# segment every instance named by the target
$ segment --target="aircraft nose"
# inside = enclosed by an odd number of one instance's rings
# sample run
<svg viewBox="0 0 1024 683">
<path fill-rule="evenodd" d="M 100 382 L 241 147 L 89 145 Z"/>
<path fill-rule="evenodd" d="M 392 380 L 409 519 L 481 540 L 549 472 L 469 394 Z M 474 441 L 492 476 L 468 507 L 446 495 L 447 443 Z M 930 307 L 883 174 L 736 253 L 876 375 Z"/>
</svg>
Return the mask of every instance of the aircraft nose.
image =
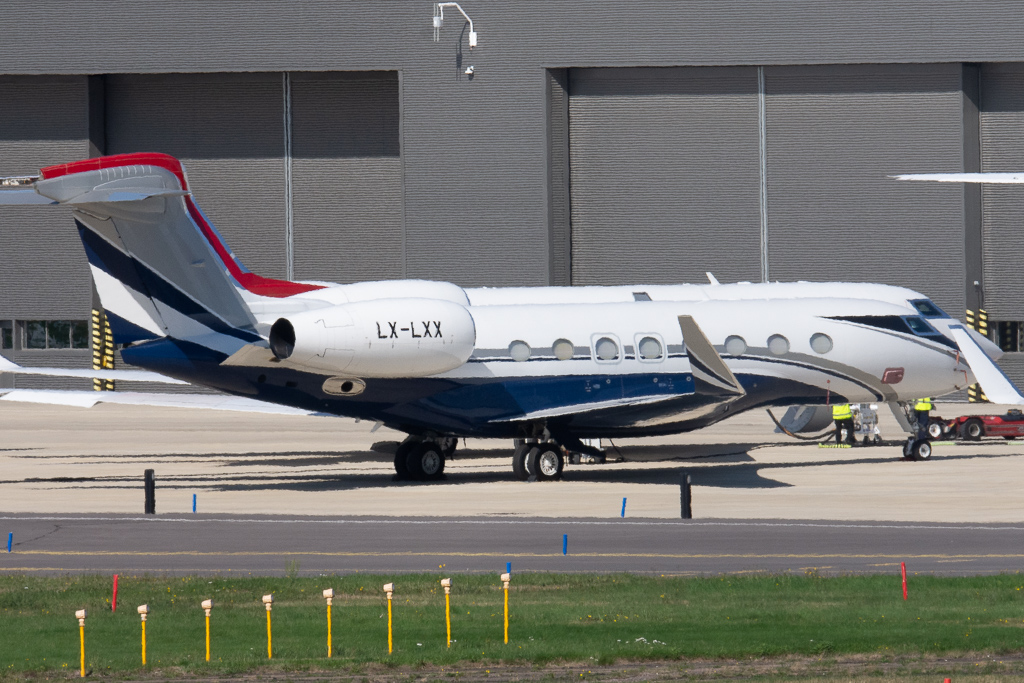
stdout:
<svg viewBox="0 0 1024 683">
<path fill-rule="evenodd" d="M 967 331 L 978 344 L 989 358 L 994 361 L 999 360 L 1004 354 L 1000 347 L 974 329 L 968 329 Z"/>
</svg>

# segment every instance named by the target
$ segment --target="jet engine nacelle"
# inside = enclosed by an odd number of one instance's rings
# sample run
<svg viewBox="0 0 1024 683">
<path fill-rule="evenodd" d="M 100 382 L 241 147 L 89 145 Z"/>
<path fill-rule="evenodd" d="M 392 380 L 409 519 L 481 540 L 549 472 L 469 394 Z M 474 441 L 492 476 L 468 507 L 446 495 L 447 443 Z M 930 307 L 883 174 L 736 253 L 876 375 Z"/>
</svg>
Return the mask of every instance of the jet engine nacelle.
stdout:
<svg viewBox="0 0 1024 683">
<path fill-rule="evenodd" d="M 474 350 L 476 333 L 474 320 L 467 308 L 456 303 L 437 299 L 404 298 L 400 299 L 381 299 L 351 303 L 299 313 L 278 319 L 272 326 L 269 337 L 271 350 L 278 359 L 312 369 L 358 377 L 384 378 L 393 377 L 423 377 L 455 369 L 467 361 Z"/>
</svg>

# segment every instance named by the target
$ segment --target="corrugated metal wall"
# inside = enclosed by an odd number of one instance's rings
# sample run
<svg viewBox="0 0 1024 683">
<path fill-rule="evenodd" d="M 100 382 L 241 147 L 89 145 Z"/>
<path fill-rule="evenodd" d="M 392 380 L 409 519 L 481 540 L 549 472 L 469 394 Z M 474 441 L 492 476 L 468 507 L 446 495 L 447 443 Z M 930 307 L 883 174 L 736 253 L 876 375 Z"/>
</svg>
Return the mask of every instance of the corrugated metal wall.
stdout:
<svg viewBox="0 0 1024 683">
<path fill-rule="evenodd" d="M 0 318 L 40 319 L 87 318 L 91 304 L 91 286 L 87 263 L 69 211 L 54 208 L 6 206 L 0 212 Z M 2 76 L 0 80 L 0 176 L 38 174 L 41 167 L 86 157 L 88 146 L 87 78 L 83 76 L 52 76 L 48 77 Z"/>
<path fill-rule="evenodd" d="M 771 280 L 857 280 L 908 286 L 927 294 L 952 315 L 961 316 L 964 306 L 963 187 L 893 181 L 885 175 L 906 172 L 957 171 L 963 168 L 961 65 L 879 65 L 766 67 L 768 179 L 769 260 Z"/>
<path fill-rule="evenodd" d="M 984 304 L 993 320 L 1024 321 L 1024 187 L 1012 185 L 982 185 L 983 217 L 982 224 L 984 276 Z M 982 170 L 988 172 L 1024 172 L 1024 64 L 984 65 L 981 78 L 981 112 Z"/>
<path fill-rule="evenodd" d="M 297 278 L 343 282 L 402 277 L 404 252 L 402 189 L 402 166 L 400 157 L 398 76 L 396 72 L 370 72 L 362 73 L 291 74 L 294 238 L 294 271 Z"/>
<path fill-rule="evenodd" d="M 672 283 L 704 280 L 704 271 L 711 271 L 722 281 L 757 280 L 760 276 L 759 146 L 756 68 L 746 67 L 727 68 L 677 68 L 571 69 L 569 75 L 569 122 L 571 178 L 572 284 Z"/>
<path fill-rule="evenodd" d="M 184 163 L 199 206 L 247 267 L 262 275 L 282 278 L 285 274 L 285 224 L 283 80 L 281 74 L 159 74 L 151 75 L 111 75 L 106 78 L 106 153 L 161 152 L 173 155 Z"/>
</svg>

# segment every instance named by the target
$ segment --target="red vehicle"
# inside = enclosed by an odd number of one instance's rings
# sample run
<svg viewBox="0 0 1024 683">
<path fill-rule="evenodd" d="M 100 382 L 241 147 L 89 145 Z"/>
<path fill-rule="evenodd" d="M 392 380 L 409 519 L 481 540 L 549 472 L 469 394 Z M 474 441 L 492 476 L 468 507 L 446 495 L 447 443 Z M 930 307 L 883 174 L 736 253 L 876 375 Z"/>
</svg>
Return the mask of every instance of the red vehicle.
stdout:
<svg viewBox="0 0 1024 683">
<path fill-rule="evenodd" d="M 962 416 L 948 422 L 949 432 L 954 433 L 963 439 L 976 441 L 984 437 L 1002 437 L 1009 440 L 1019 436 L 1024 438 L 1024 412 L 1016 409 L 1010 409 L 1006 414 L 996 415 Z"/>
</svg>

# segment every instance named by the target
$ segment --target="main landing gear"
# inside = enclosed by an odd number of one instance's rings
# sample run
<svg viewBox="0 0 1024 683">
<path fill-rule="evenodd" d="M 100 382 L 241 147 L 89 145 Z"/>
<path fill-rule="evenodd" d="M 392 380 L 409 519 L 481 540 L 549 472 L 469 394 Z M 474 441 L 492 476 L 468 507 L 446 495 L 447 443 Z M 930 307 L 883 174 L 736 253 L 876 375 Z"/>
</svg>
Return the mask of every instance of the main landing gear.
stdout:
<svg viewBox="0 0 1024 683">
<path fill-rule="evenodd" d="M 394 466 L 398 478 L 425 481 L 442 479 L 446 462 L 455 452 L 458 440 L 454 437 L 427 438 L 410 436 L 399 445 L 395 453 Z"/>
<path fill-rule="evenodd" d="M 535 441 L 525 441 L 517 444 L 516 448 L 513 454 L 512 465 L 513 472 L 516 478 L 523 481 L 539 481 L 560 479 L 564 470 L 565 456 L 561 445 L 552 441 L 539 442 Z"/>
</svg>

